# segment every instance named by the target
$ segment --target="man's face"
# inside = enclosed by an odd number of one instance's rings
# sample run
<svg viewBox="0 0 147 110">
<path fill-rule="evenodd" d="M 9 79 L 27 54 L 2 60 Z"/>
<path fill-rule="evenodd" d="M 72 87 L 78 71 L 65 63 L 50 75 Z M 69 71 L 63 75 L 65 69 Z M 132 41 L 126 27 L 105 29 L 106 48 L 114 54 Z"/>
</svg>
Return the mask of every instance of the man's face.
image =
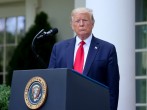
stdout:
<svg viewBox="0 0 147 110">
<path fill-rule="evenodd" d="M 88 14 L 90 13 L 78 13 L 74 14 L 74 15 L 72 19 L 71 24 L 73 31 L 75 31 L 75 32 L 80 38 L 81 39 L 83 40 L 87 38 L 91 34 L 94 24 L 94 22 L 92 20 L 90 15 Z"/>
</svg>

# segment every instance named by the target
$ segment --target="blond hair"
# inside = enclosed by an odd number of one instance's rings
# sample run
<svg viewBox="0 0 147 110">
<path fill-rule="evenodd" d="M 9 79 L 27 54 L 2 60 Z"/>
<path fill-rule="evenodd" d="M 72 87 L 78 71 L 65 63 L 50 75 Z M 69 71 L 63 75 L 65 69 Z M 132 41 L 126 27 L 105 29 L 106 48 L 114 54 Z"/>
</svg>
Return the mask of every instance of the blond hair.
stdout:
<svg viewBox="0 0 147 110">
<path fill-rule="evenodd" d="M 82 7 L 74 9 L 73 10 L 71 13 L 71 20 L 73 20 L 73 16 L 77 13 L 89 13 L 89 15 L 90 15 L 93 22 L 95 22 L 95 20 L 93 14 L 93 10 L 88 8 Z"/>
</svg>

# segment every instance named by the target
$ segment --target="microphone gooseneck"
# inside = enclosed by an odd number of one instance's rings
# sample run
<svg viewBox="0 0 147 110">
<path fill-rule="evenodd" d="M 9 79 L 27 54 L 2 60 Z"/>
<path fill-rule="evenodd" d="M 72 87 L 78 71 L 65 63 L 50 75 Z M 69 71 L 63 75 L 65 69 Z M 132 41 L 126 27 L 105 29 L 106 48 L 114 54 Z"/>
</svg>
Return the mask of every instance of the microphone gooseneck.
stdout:
<svg viewBox="0 0 147 110">
<path fill-rule="evenodd" d="M 36 51 L 35 44 L 34 46 L 36 38 L 38 40 L 45 37 L 50 36 L 52 36 L 56 34 L 57 32 L 58 34 L 58 29 L 56 28 L 54 28 L 52 29 L 47 32 L 44 31 L 44 29 L 40 30 L 33 39 L 32 42 L 32 46 L 31 44 L 32 50 L 33 52 L 40 61 L 43 66 L 46 67 L 47 67 L 47 65 L 39 55 Z"/>
<path fill-rule="evenodd" d="M 52 29 L 47 32 L 44 31 L 41 35 L 37 36 L 37 39 L 44 38 L 42 37 L 52 36 L 56 34 L 57 32 L 58 34 L 58 29 L 56 28 L 54 28 Z"/>
</svg>

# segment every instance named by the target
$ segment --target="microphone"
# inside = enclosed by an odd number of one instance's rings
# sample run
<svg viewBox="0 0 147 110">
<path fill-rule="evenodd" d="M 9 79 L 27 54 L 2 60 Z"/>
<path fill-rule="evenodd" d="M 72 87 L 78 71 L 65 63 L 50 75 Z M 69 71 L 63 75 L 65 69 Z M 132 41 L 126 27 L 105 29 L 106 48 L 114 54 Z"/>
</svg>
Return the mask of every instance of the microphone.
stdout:
<svg viewBox="0 0 147 110">
<path fill-rule="evenodd" d="M 56 34 L 57 32 L 58 34 L 58 29 L 56 28 L 54 28 L 52 29 L 47 32 L 43 32 L 43 34 L 41 34 L 41 35 L 36 38 L 38 39 L 43 38 L 45 36 L 52 36 Z"/>
</svg>

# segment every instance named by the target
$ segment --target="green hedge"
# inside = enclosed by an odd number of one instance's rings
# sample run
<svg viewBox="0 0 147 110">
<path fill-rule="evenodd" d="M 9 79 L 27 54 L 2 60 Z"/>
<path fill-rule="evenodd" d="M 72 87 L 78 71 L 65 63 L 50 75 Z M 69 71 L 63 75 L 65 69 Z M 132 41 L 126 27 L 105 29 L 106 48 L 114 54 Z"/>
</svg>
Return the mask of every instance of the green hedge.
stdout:
<svg viewBox="0 0 147 110">
<path fill-rule="evenodd" d="M 10 86 L 7 86 L 3 84 L 4 85 L 0 85 L 0 110 L 8 110 L 9 99 L 10 95 Z"/>
</svg>

